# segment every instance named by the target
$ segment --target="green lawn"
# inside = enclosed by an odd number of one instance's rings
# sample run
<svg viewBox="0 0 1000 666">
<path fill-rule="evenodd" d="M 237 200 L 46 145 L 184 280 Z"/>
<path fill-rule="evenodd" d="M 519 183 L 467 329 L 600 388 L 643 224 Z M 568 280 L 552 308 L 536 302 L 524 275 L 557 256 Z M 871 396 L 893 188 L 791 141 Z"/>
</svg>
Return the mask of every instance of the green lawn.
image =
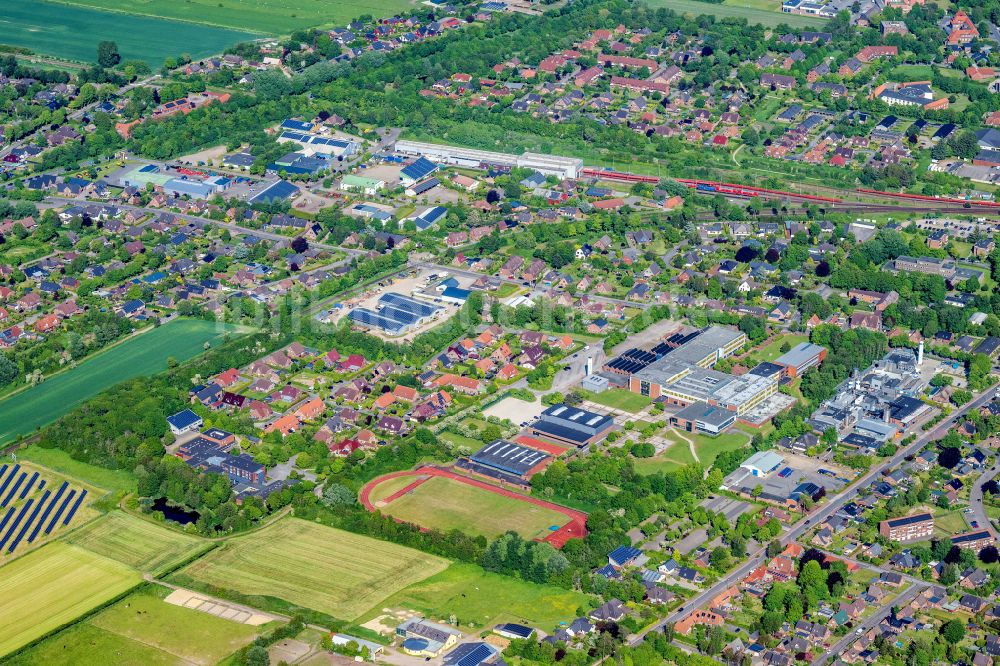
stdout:
<svg viewBox="0 0 1000 666">
<path fill-rule="evenodd" d="M 0 568 L 0 657 L 74 620 L 85 613 L 142 582 L 140 576 L 124 565 L 79 548 L 54 541 Z"/>
<path fill-rule="evenodd" d="M 967 531 L 969 530 L 969 526 L 960 510 L 936 513 L 934 517 L 935 529 L 936 534 L 940 536 L 949 536 Z"/>
<path fill-rule="evenodd" d="M 599 393 L 588 393 L 586 398 L 592 402 L 612 408 L 632 413 L 636 413 L 640 411 L 651 403 L 650 398 L 625 389 L 609 389 Z"/>
<path fill-rule="evenodd" d="M 488 572 L 473 564 L 455 563 L 446 569 L 391 596 L 363 615 L 360 619 L 365 620 L 381 615 L 383 608 L 414 610 L 440 620 L 447 620 L 452 613 L 464 628 L 480 628 L 506 621 L 522 623 L 550 632 L 561 622 L 568 622 L 579 615 L 579 607 L 588 607 L 589 597 L 582 593 L 552 586 L 536 584 Z"/>
<path fill-rule="evenodd" d="M 225 333 L 234 329 L 213 322 L 191 319 L 175 319 L 165 325 L 142 333 L 82 362 L 76 367 L 51 377 L 39 385 L 22 391 L 0 401 L 0 444 L 12 441 L 19 435 L 26 435 L 51 422 L 105 389 L 118 383 L 139 376 L 156 374 L 166 369 L 168 357 L 183 362 L 201 353 L 206 342 L 214 344 L 222 340 Z"/>
<path fill-rule="evenodd" d="M 149 586 L 136 592 L 92 617 L 57 634 L 13 658 L 9 663 L 18 666 L 41 664 L 52 666 L 104 666 L 109 663 L 128 664 L 193 664 L 204 666 L 217 663 L 254 639 L 261 628 L 229 621 L 209 614 L 167 603 L 162 599 L 171 591 L 160 586 Z"/>
<path fill-rule="evenodd" d="M 75 460 L 67 453 L 60 449 L 48 449 L 37 446 L 32 446 L 17 451 L 18 461 L 32 462 L 70 478 L 78 479 L 88 484 L 99 487 L 111 492 L 134 492 L 136 488 L 136 482 L 134 476 L 129 472 L 122 470 L 111 470 Z"/>
<path fill-rule="evenodd" d="M 138 570 L 156 575 L 178 564 L 200 550 L 208 548 L 209 542 L 200 538 L 181 533 L 120 511 L 116 510 L 69 534 L 66 541 L 95 553 L 123 563 Z"/>
<path fill-rule="evenodd" d="M 469 437 L 448 431 L 444 431 L 438 435 L 438 438 L 455 446 L 464 446 L 475 450 L 483 446 L 483 442 Z"/>
<path fill-rule="evenodd" d="M 526 538 L 541 537 L 548 533 L 551 526 L 567 524 L 567 515 L 554 510 L 502 495 L 465 483 L 444 477 L 433 477 L 403 496 L 380 508 L 382 512 L 395 518 L 421 526 L 446 531 L 458 529 L 468 534 L 493 538 L 509 530 L 514 530 Z"/>
<path fill-rule="evenodd" d="M 3 20 L 2 43 L 26 47 L 38 53 L 89 63 L 95 63 L 97 44 L 104 39 L 117 42 L 123 60 L 143 60 L 155 68 L 163 64 L 165 58 L 188 53 L 195 59 L 222 52 L 227 46 L 251 39 L 256 35 L 241 30 L 227 29 L 156 17 L 169 15 L 153 11 L 151 16 L 139 16 L 118 12 L 100 11 L 91 7 L 74 6 L 39 0 L 18 0 L 14 2 L 4 2 L 0 16 Z M 96 1 L 93 5 L 119 9 L 127 5 L 133 7 L 138 3 L 118 0 Z M 170 4 L 180 8 L 190 7 L 191 3 L 166 0 L 162 4 Z"/>
<path fill-rule="evenodd" d="M 802 342 L 808 341 L 808 335 L 802 334 L 785 334 L 777 338 L 759 350 L 754 350 L 751 355 L 760 361 L 772 362 L 777 358 L 782 355 L 781 347 L 785 342 L 791 348 Z"/>
<path fill-rule="evenodd" d="M 701 2 L 697 0 L 646 0 L 647 4 L 655 8 L 664 7 L 681 13 L 695 15 L 711 15 L 720 19 L 733 17 L 746 19 L 750 23 L 758 23 L 765 26 L 773 27 L 784 24 L 794 28 L 814 28 L 824 24 L 826 20 L 815 16 L 796 15 L 780 12 L 780 4 L 775 0 L 772 9 L 762 9 L 760 0 L 731 0 L 732 4 L 716 4 Z"/>
<path fill-rule="evenodd" d="M 286 518 L 264 529 L 242 537 L 236 537 L 181 570 L 176 581 L 187 587 L 189 579 L 212 592 L 212 586 L 250 596 L 276 598 L 338 618 L 352 619 L 396 592 L 446 568 L 448 560 L 398 545 L 293 518 Z"/>
<path fill-rule="evenodd" d="M 272 34 L 286 34 L 298 29 L 322 25 L 345 25 L 354 19 L 366 14 L 378 17 L 388 16 L 406 9 L 416 8 L 416 3 L 405 0 L 274 0 L 121 0 L 63 0 L 74 4 L 167 18 Z"/>
<path fill-rule="evenodd" d="M 678 434 L 667 431 L 663 436 L 676 442 L 660 455 L 650 458 L 634 460 L 634 468 L 641 474 L 669 471 L 683 466 L 697 463 L 706 468 L 710 467 L 722 452 L 739 449 L 750 441 L 750 437 L 742 431 L 728 432 L 714 437 L 704 434 L 683 433 L 687 437 L 693 440 L 698 457 L 697 462 L 691 454 L 689 445 Z"/>
</svg>

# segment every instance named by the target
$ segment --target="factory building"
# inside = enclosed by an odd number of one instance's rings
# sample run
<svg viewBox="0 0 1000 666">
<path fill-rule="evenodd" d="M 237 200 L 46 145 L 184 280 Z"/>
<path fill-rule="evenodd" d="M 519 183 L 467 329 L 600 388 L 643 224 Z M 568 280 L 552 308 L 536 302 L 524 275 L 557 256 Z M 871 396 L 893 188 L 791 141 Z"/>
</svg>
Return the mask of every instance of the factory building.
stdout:
<svg viewBox="0 0 1000 666">
<path fill-rule="evenodd" d="M 581 159 L 525 152 L 519 156 L 503 153 L 405 140 L 396 141 L 395 151 L 409 155 L 420 156 L 437 163 L 483 169 L 510 169 L 514 167 L 532 169 L 546 175 L 553 175 L 560 178 L 578 178 L 584 165 Z"/>
</svg>

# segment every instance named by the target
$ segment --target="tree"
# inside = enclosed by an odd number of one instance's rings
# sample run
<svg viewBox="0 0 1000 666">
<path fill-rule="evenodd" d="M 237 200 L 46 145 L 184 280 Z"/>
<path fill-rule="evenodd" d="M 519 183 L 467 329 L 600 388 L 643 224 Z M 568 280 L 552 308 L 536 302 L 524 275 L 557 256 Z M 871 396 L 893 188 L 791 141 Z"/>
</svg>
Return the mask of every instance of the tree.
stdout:
<svg viewBox="0 0 1000 666">
<path fill-rule="evenodd" d="M 246 666 L 269 666 L 270 662 L 267 649 L 259 645 L 255 645 L 247 651 L 245 662 Z"/>
<path fill-rule="evenodd" d="M 355 493 L 345 486 L 338 483 L 330 483 L 323 491 L 322 503 L 330 508 L 343 507 L 355 504 Z"/>
<path fill-rule="evenodd" d="M 121 58 L 117 43 L 113 41 L 102 41 L 98 44 L 97 51 L 97 63 L 103 68 L 112 68 L 120 62 Z"/>
<path fill-rule="evenodd" d="M 954 619 L 944 624 L 941 629 L 941 634 L 950 644 L 957 644 L 964 638 L 966 630 L 965 631 L 965 626 L 960 620 Z"/>
<path fill-rule="evenodd" d="M 0 353 L 0 386 L 10 384 L 18 376 L 19 372 L 18 365 L 4 353 Z"/>
<path fill-rule="evenodd" d="M 297 253 L 303 253 L 308 250 L 309 246 L 307 239 L 301 236 L 298 236 L 292 240 L 290 245 L 291 249 Z"/>
<path fill-rule="evenodd" d="M 979 560 L 986 564 L 997 562 L 1000 558 L 1000 553 L 996 547 L 997 546 L 989 545 L 981 549 L 978 554 Z"/>
</svg>

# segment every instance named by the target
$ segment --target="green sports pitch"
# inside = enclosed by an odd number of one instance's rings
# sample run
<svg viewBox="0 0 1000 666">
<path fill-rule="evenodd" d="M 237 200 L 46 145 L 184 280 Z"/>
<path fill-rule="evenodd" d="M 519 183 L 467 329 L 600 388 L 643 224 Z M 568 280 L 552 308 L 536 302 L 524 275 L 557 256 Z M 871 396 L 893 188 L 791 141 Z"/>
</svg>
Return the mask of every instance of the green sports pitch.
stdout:
<svg viewBox="0 0 1000 666">
<path fill-rule="evenodd" d="M 226 333 L 235 329 L 214 322 L 190 319 L 175 319 L 162 326 L 142 333 L 85 360 L 76 367 L 57 374 L 37 386 L 26 389 L 0 401 L 0 445 L 9 442 L 55 420 L 83 402 L 115 384 L 139 376 L 156 374 L 166 369 L 169 357 L 182 363 L 203 351 L 205 343 L 214 344 L 220 342 Z"/>
</svg>

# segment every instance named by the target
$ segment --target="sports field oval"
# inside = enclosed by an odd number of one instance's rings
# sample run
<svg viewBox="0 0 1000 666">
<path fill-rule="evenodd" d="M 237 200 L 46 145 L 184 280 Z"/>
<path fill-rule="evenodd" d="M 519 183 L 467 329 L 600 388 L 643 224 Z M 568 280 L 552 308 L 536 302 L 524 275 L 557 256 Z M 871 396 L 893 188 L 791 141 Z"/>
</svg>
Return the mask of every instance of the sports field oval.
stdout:
<svg viewBox="0 0 1000 666">
<path fill-rule="evenodd" d="M 471 535 L 493 538 L 508 531 L 515 531 L 525 538 L 544 540 L 559 548 L 570 538 L 579 538 L 585 535 L 586 514 L 441 468 L 424 467 L 414 471 L 398 472 L 375 479 L 362 489 L 359 500 L 371 511 L 379 511 L 400 521 L 414 524 L 422 528 L 445 531 L 457 529 Z"/>
</svg>

